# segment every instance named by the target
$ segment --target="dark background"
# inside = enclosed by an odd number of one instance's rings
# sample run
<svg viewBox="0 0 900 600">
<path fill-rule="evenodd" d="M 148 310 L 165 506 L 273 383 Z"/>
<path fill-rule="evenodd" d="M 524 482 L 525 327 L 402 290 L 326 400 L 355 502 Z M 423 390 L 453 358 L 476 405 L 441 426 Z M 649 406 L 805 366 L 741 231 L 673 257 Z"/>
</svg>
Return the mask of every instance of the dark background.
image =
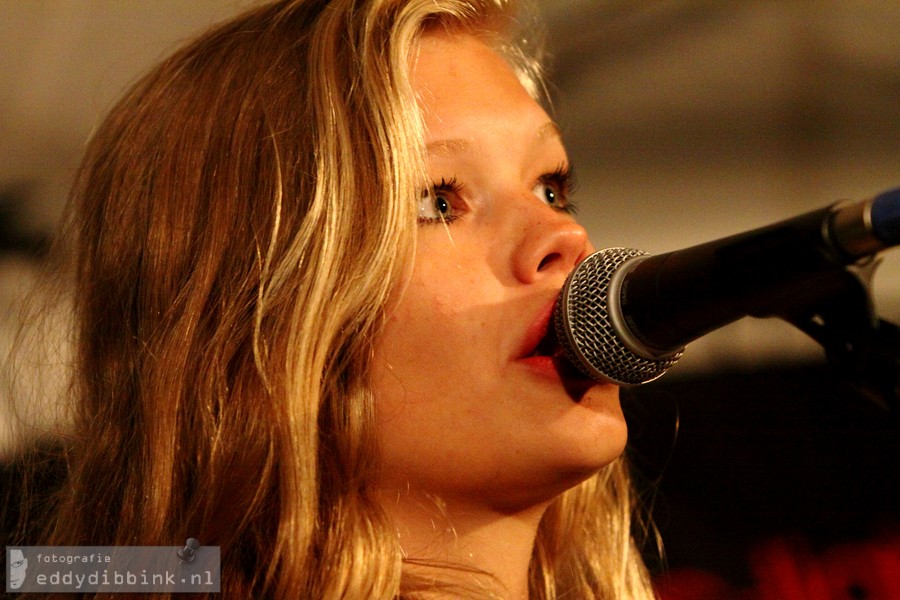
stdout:
<svg viewBox="0 0 900 600">
<path fill-rule="evenodd" d="M 900 534 L 900 420 L 896 411 L 890 413 L 861 395 L 824 363 L 797 367 L 747 372 L 735 371 L 700 377 L 665 379 L 622 393 L 630 428 L 632 461 L 664 542 L 668 566 L 673 569 L 692 567 L 715 573 L 736 586 L 749 586 L 755 581 L 749 562 L 752 551 L 772 540 L 789 539 L 816 553 L 833 547 Z"/>
</svg>

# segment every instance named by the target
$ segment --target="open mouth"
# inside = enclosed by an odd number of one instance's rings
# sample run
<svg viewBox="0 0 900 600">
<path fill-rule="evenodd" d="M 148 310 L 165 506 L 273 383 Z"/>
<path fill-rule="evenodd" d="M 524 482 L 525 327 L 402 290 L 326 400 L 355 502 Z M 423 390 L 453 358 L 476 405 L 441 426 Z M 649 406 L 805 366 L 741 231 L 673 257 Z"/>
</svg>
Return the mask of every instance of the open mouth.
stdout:
<svg viewBox="0 0 900 600">
<path fill-rule="evenodd" d="M 550 323 L 545 334 L 534 349 L 529 356 L 543 356 L 555 359 L 559 358 L 567 360 L 565 350 L 558 340 L 555 329 Z"/>
<path fill-rule="evenodd" d="M 550 323 L 545 334 L 528 357 L 545 357 L 551 359 L 554 367 L 570 396 L 576 401 L 580 400 L 588 389 L 595 386 L 598 382 L 588 377 L 570 361 L 564 348 L 559 341 L 554 327 Z"/>
</svg>

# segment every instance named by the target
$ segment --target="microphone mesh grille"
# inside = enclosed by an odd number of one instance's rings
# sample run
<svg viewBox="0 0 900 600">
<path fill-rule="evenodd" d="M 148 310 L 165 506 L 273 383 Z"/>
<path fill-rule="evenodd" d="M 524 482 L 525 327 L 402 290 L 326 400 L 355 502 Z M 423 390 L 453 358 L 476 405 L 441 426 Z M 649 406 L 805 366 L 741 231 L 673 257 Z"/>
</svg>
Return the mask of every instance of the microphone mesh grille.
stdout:
<svg viewBox="0 0 900 600">
<path fill-rule="evenodd" d="M 627 260 L 647 254 L 643 251 L 626 248 L 611 248 L 594 253 L 583 261 L 569 276 L 557 301 L 554 318 L 557 337 L 565 349 L 568 358 L 584 373 L 591 378 L 610 381 L 622 385 L 636 385 L 652 381 L 666 372 L 680 358 L 681 353 L 658 360 L 642 357 L 628 348 L 617 334 L 610 317 L 608 302 L 609 285 L 614 272 Z"/>
</svg>

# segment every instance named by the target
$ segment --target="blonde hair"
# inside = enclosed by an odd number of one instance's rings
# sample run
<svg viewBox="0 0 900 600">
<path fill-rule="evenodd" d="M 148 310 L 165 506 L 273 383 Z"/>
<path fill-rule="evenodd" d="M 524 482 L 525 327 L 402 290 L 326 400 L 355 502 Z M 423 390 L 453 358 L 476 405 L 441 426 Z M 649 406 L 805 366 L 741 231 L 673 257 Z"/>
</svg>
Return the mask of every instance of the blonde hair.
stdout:
<svg viewBox="0 0 900 600">
<path fill-rule="evenodd" d="M 213 30 L 163 62 L 128 93 L 93 137 L 73 191 L 72 207 L 76 236 L 76 429 L 66 448 L 68 475 L 45 543 L 57 545 L 177 545 L 190 536 L 222 549 L 222 591 L 228 597 L 390 598 L 413 594 L 394 532 L 366 487 L 375 459 L 368 367 L 387 298 L 413 254 L 416 231 L 415 207 L 424 179 L 423 126 L 408 77 L 409 63 L 422 30 L 437 23 L 479 31 L 510 59 L 533 91 L 539 88 L 534 66 L 508 42 L 513 9 L 503 0 L 297 0 L 258 7 Z M 557 500 L 542 522 L 531 571 L 533 598 L 649 598 L 653 595 L 631 534 L 628 479 L 621 461 Z"/>
</svg>

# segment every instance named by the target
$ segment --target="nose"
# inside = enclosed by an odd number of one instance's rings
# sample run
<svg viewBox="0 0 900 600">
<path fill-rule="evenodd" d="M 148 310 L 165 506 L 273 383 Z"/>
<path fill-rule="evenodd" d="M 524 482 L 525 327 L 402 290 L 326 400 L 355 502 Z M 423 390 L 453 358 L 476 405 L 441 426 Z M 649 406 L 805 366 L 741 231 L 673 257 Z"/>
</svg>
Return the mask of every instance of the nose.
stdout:
<svg viewBox="0 0 900 600">
<path fill-rule="evenodd" d="M 533 204 L 529 207 L 513 260 L 513 268 L 516 278 L 524 283 L 534 283 L 548 277 L 561 276 L 560 281 L 569 274 L 574 267 L 590 253 L 591 248 L 586 230 L 569 215 L 556 211 L 544 204 Z"/>
</svg>

